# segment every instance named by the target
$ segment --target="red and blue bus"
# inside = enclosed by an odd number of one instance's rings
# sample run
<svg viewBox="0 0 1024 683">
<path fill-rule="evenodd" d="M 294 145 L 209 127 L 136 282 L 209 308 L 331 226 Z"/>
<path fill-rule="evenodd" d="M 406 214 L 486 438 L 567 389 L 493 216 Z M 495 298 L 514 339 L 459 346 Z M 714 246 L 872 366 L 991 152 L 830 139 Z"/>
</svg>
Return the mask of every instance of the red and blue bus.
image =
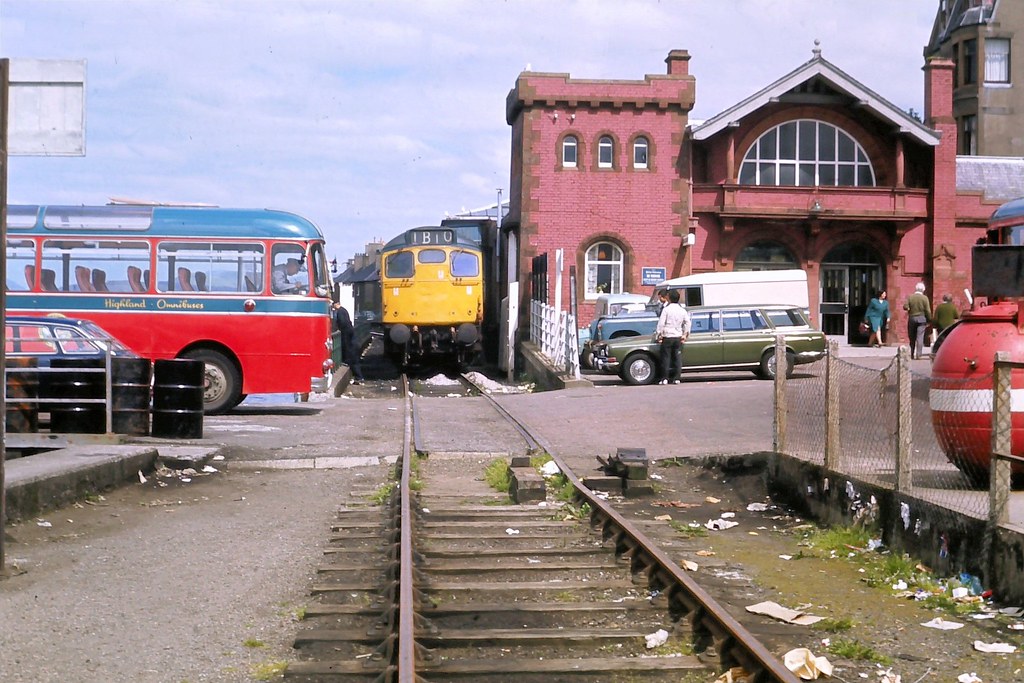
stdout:
<svg viewBox="0 0 1024 683">
<path fill-rule="evenodd" d="M 152 359 L 187 358 L 205 362 L 204 410 L 212 415 L 231 409 L 249 394 L 325 391 L 331 369 L 331 282 L 322 233 L 310 221 L 286 211 L 173 206 L 109 205 L 105 206 L 9 206 L 7 213 L 7 312 L 12 315 L 60 314 L 94 321 L 139 354 Z"/>
</svg>

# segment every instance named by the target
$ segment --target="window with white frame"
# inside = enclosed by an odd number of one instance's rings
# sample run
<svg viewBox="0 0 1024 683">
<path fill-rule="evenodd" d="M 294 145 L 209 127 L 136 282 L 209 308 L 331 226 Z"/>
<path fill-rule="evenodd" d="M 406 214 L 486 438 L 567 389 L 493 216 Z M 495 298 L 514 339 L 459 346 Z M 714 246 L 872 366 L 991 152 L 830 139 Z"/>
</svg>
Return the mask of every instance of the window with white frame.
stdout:
<svg viewBox="0 0 1024 683">
<path fill-rule="evenodd" d="M 611 168 L 613 165 L 613 155 L 614 145 L 611 136 L 603 136 L 599 139 L 598 146 L 598 168 Z"/>
<path fill-rule="evenodd" d="M 1006 39 L 989 38 L 984 42 L 985 55 L 984 77 L 985 83 L 1010 84 L 1010 41 Z"/>
<path fill-rule="evenodd" d="M 740 167 L 739 183 L 749 185 L 795 186 L 876 186 L 873 168 L 863 147 L 850 135 L 834 125 L 818 120 L 804 119 L 783 123 L 767 131 L 756 140 L 747 152 Z"/>
<path fill-rule="evenodd" d="M 644 169 L 648 168 L 648 158 L 649 144 L 647 138 L 643 137 L 639 137 L 634 140 L 633 147 L 633 164 L 634 168 Z"/>
<path fill-rule="evenodd" d="M 577 165 L 577 154 L 578 142 L 575 136 L 569 135 L 564 138 L 562 144 L 562 166 L 568 168 L 575 168 Z"/>
<path fill-rule="evenodd" d="M 623 252 L 618 246 L 610 242 L 602 241 L 594 244 L 587 249 L 585 260 L 585 299 L 595 299 L 602 294 L 622 293 L 623 289 Z"/>
</svg>

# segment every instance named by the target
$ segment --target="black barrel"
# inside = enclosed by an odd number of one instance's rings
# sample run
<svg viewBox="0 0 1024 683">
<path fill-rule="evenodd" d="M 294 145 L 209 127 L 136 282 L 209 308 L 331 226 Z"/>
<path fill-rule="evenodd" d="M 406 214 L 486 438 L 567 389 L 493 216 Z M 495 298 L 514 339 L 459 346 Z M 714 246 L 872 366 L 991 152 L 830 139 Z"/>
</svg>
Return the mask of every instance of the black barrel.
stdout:
<svg viewBox="0 0 1024 683">
<path fill-rule="evenodd" d="M 38 404 L 35 400 L 21 401 L 18 399 L 39 399 L 39 375 L 35 370 L 38 360 L 34 357 L 10 357 L 6 359 L 7 368 L 6 387 L 6 432 L 11 433 L 34 433 L 38 431 Z M 12 370 L 12 368 L 27 368 L 23 371 Z"/>
<path fill-rule="evenodd" d="M 72 399 L 103 399 L 105 395 L 105 372 L 81 372 L 80 370 L 91 368 L 104 369 L 105 359 L 87 358 L 54 358 L 50 366 L 60 372 L 47 373 L 45 398 Z M 103 402 L 97 403 L 53 403 L 50 408 L 50 432 L 55 433 L 93 433 L 98 434 L 106 432 L 106 421 L 105 406 Z"/>
<path fill-rule="evenodd" d="M 203 423 L 205 371 L 205 363 L 197 360 L 173 359 L 175 360 L 155 360 L 154 366 L 152 435 L 156 437 L 173 438 L 203 438 Z"/>
<path fill-rule="evenodd" d="M 152 364 L 149 359 L 137 358 L 113 357 L 111 361 L 112 385 L 112 431 L 119 434 L 138 435 L 148 435 L 150 430 L 150 402 L 152 371 Z"/>
</svg>

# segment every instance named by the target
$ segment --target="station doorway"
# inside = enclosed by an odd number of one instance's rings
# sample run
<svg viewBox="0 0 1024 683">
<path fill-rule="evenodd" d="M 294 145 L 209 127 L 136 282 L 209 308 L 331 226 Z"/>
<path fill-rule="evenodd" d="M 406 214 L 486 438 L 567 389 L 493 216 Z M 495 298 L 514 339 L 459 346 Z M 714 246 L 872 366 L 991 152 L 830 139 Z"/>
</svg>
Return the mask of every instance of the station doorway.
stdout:
<svg viewBox="0 0 1024 683">
<path fill-rule="evenodd" d="M 837 340 L 841 344 L 865 344 L 868 337 L 860 332 L 859 327 L 869 302 L 875 291 L 885 287 L 883 266 L 878 254 L 871 248 L 862 244 L 846 243 L 831 250 L 822 262 L 820 272 L 820 303 L 819 312 L 822 330 L 829 339 Z"/>
</svg>

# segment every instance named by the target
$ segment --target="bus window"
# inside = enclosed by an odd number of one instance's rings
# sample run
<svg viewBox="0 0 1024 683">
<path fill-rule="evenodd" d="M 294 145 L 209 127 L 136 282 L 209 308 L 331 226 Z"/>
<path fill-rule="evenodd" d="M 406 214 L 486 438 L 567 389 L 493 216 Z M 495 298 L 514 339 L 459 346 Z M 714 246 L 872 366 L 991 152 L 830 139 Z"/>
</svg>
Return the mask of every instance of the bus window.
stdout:
<svg viewBox="0 0 1024 683">
<path fill-rule="evenodd" d="M 56 276 L 56 288 L 60 291 L 105 292 L 125 293 L 133 292 L 128 268 L 149 269 L 149 243 L 138 240 L 44 240 L 42 248 L 42 265 L 44 273 L 51 270 Z M 48 288 L 44 282 L 44 289 Z"/>
<path fill-rule="evenodd" d="M 310 249 L 309 256 L 310 267 L 309 270 L 312 277 L 312 281 L 313 291 L 319 296 L 330 297 L 331 293 L 331 276 L 327 259 L 322 246 L 318 244 L 313 244 Z"/>
<path fill-rule="evenodd" d="M 308 290 L 309 278 L 306 266 L 304 249 L 299 245 L 291 244 L 275 244 L 272 249 L 271 285 L 273 294 L 305 294 Z"/>
<path fill-rule="evenodd" d="M 479 274 L 479 260 L 475 254 L 468 252 L 455 250 L 451 254 L 451 262 L 450 269 L 453 277 L 477 277 Z"/>
<path fill-rule="evenodd" d="M 35 247 L 32 240 L 8 239 L 6 248 L 7 268 L 8 277 L 6 285 L 8 291 L 27 291 L 34 288 L 35 280 Z"/>
<path fill-rule="evenodd" d="M 163 291 L 181 291 L 227 293 L 258 291 L 263 280 L 264 246 L 258 243 L 176 242 L 165 241 L 160 243 L 158 250 L 158 290 Z"/>
<path fill-rule="evenodd" d="M 414 276 L 414 264 L 413 253 L 408 251 L 401 251 L 387 255 L 385 262 L 385 277 L 394 278 L 408 278 Z"/>
</svg>

